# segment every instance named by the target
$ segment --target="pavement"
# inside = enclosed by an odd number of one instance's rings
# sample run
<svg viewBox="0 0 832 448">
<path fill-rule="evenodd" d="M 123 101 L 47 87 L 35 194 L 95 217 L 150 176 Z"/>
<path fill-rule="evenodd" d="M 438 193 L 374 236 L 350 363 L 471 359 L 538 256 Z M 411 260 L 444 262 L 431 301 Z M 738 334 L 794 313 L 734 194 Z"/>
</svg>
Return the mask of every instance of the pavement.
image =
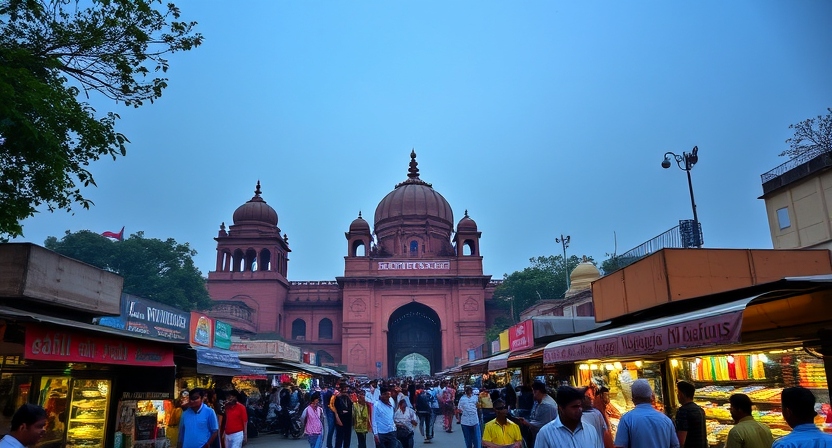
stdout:
<svg viewBox="0 0 832 448">
<path fill-rule="evenodd" d="M 435 426 L 434 437 L 429 444 L 424 443 L 424 439 L 416 428 L 414 436 L 414 448 L 441 448 L 457 446 L 460 447 L 464 445 L 464 439 L 462 433 L 461 426 L 455 423 L 453 433 L 447 433 L 443 430 L 441 421 L 438 418 Z M 272 434 L 262 435 L 256 438 L 250 438 L 245 448 L 308 448 L 309 444 L 305 436 L 299 439 L 285 438 L 281 435 L 277 434 Z M 367 448 L 375 448 L 375 443 L 371 433 L 367 434 Z M 357 448 L 358 446 L 355 433 L 353 431 L 350 448 Z M 326 448 L 326 441 L 321 448 Z"/>
</svg>

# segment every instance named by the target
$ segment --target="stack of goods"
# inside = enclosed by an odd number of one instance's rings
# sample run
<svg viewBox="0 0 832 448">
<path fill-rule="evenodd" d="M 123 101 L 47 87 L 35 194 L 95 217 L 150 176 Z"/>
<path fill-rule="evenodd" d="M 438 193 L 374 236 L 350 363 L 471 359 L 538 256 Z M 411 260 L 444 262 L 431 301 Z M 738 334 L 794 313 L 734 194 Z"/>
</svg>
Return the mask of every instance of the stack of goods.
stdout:
<svg viewBox="0 0 832 448">
<path fill-rule="evenodd" d="M 753 379 L 758 380 L 766 378 L 763 366 L 764 363 L 755 355 L 736 355 L 734 356 L 706 356 L 698 359 L 696 363 L 692 364 L 691 374 L 693 381 L 722 381 L 745 380 Z"/>
<path fill-rule="evenodd" d="M 821 388 L 825 389 L 828 387 L 824 367 L 820 360 L 804 360 L 798 364 L 799 380 L 799 385 L 808 388 Z"/>
<path fill-rule="evenodd" d="M 720 445 L 724 444 L 727 438 L 728 433 L 733 426 L 734 425 L 722 424 L 712 421 L 706 422 L 706 427 L 707 437 L 709 445 Z"/>
<path fill-rule="evenodd" d="M 780 404 L 780 396 L 782 392 L 783 388 L 763 388 L 756 391 L 747 394 L 752 401 L 756 403 L 759 402 L 769 403 Z"/>
<path fill-rule="evenodd" d="M 721 406 L 712 406 L 703 407 L 703 409 L 707 418 L 714 419 L 729 421 L 733 420 L 731 416 L 730 411 L 727 407 Z"/>
<path fill-rule="evenodd" d="M 780 360 L 781 371 L 783 380 L 784 387 L 792 387 L 798 384 L 797 380 L 793 366 L 793 356 L 789 355 L 784 355 Z"/>
<path fill-rule="evenodd" d="M 730 396 L 735 391 L 735 387 L 731 386 L 722 386 L 710 385 L 697 389 L 696 393 L 696 397 L 710 398 L 723 399 L 727 400 Z"/>
</svg>

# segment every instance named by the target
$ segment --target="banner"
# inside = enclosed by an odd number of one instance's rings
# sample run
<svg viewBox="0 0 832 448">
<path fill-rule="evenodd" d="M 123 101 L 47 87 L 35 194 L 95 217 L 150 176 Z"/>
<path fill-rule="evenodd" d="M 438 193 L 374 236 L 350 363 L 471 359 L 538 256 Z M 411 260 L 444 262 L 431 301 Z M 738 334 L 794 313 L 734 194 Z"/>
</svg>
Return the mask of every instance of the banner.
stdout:
<svg viewBox="0 0 832 448">
<path fill-rule="evenodd" d="M 26 324 L 24 358 L 30 360 L 90 363 L 142 366 L 173 366 L 173 348 L 127 340 L 121 340 L 111 335 L 101 336 L 95 336 L 61 329 L 57 330 L 33 324 Z"/>
<path fill-rule="evenodd" d="M 636 331 L 618 336 L 597 339 L 574 344 L 553 347 L 544 349 L 544 363 L 551 363 L 575 361 L 591 359 L 603 359 L 652 354 L 674 349 L 736 343 L 740 340 L 742 317 L 743 311 L 736 311 L 712 317 L 697 319 L 640 331 Z"/>
<path fill-rule="evenodd" d="M 510 351 L 517 351 L 531 348 L 534 346 L 533 321 L 529 319 L 509 328 Z"/>
<path fill-rule="evenodd" d="M 231 349 L 231 334 L 232 328 L 230 324 L 215 319 L 214 339 L 213 346 L 217 348 L 227 349 Z"/>
<path fill-rule="evenodd" d="M 152 337 L 161 339 L 187 342 L 190 323 L 190 313 L 188 312 L 132 295 L 122 294 L 122 306 L 121 319 L 127 323 L 124 329 L 131 332 L 142 334 Z"/>
<path fill-rule="evenodd" d="M 189 332 L 189 341 L 192 346 L 197 346 L 212 347 L 214 330 L 213 327 L 214 320 L 203 314 L 196 312 L 191 312 Z"/>
<path fill-rule="evenodd" d="M 505 351 L 509 349 L 509 330 L 505 330 L 499 334 L 499 350 L 500 352 Z"/>
</svg>

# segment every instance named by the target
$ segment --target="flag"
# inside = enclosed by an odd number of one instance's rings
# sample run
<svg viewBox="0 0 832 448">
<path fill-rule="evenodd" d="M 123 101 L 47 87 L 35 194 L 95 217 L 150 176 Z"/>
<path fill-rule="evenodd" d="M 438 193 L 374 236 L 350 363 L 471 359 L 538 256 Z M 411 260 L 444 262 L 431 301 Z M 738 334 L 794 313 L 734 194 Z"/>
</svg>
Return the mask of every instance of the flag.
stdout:
<svg viewBox="0 0 832 448">
<path fill-rule="evenodd" d="M 119 241 L 123 241 L 124 228 L 123 226 L 119 233 L 117 233 L 108 231 L 102 232 L 102 236 L 109 238 L 117 239 Z"/>
</svg>

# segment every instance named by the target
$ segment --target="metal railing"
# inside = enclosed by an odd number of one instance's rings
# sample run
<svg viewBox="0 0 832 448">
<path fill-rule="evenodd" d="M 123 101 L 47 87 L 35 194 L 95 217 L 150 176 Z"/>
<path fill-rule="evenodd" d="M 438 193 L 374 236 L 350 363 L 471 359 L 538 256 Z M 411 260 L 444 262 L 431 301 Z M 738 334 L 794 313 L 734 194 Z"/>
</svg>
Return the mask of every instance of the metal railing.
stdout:
<svg viewBox="0 0 832 448">
<path fill-rule="evenodd" d="M 799 166 L 812 160 L 821 155 L 826 154 L 826 152 L 822 150 L 811 150 L 797 156 L 767 172 L 761 175 L 761 180 L 763 184 Z"/>
<path fill-rule="evenodd" d="M 623 268 L 635 262 L 648 255 L 665 248 L 680 248 L 695 247 L 695 241 L 692 241 L 691 235 L 684 235 L 681 228 L 684 224 L 681 220 L 679 225 L 674 227 L 639 245 L 619 255 L 613 257 L 615 270 Z M 701 222 L 700 224 L 700 240 L 701 242 Z M 688 226 L 693 227 L 691 222 Z"/>
</svg>

